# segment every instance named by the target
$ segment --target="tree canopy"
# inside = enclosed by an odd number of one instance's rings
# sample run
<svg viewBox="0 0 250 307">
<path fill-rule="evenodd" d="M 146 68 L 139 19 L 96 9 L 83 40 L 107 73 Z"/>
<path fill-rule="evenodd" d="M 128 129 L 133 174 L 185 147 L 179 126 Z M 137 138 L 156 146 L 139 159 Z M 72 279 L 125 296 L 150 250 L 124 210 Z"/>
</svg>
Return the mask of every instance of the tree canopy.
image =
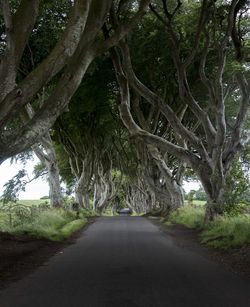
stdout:
<svg viewBox="0 0 250 307">
<path fill-rule="evenodd" d="M 207 196 L 207 219 L 212 219 L 225 211 L 225 206 L 237 203 L 237 195 L 245 192 L 236 186 L 231 188 L 233 181 L 246 189 L 248 182 L 240 179 L 245 178 L 243 162 L 249 161 L 248 153 L 249 135 L 249 79 L 248 2 L 244 0 L 220 1 L 147 1 L 102 0 L 48 1 L 0 1 L 0 163 L 8 158 L 32 148 L 47 168 L 51 185 L 51 195 L 61 194 L 57 164 L 63 181 L 67 181 L 69 189 L 75 189 L 76 201 L 82 206 L 89 208 L 91 199 L 96 210 L 103 211 L 111 203 L 115 204 L 121 194 L 133 211 L 139 211 L 138 206 L 144 210 L 156 207 L 166 211 L 173 210 L 184 204 L 182 182 L 189 169 L 199 177 Z M 53 203 L 63 203 L 61 196 Z"/>
</svg>

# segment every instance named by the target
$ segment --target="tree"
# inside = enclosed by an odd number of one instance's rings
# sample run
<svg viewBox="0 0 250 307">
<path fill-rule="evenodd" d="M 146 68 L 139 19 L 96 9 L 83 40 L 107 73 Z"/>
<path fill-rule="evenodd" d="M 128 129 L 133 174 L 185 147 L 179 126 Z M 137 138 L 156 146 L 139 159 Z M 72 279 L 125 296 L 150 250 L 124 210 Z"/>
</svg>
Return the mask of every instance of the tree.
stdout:
<svg viewBox="0 0 250 307">
<path fill-rule="evenodd" d="M 117 150 L 121 141 L 119 133 L 120 133 L 121 125 L 116 115 L 116 107 L 110 98 L 110 87 L 112 87 L 113 77 L 110 64 L 104 56 L 95 61 L 86 75 L 84 80 L 74 96 L 69 106 L 69 111 L 58 119 L 54 128 L 53 139 L 57 143 L 56 148 L 58 154 L 66 163 L 61 167 L 61 171 L 66 168 L 70 171 L 71 176 L 62 172 L 62 177 L 75 187 L 76 202 L 84 207 L 89 208 L 89 200 L 91 195 L 94 195 L 93 205 L 96 211 L 103 211 L 115 196 L 117 191 L 116 186 L 119 186 L 119 182 L 116 182 L 117 176 L 122 179 L 122 175 L 118 176 L 116 170 L 122 171 L 119 167 L 119 156 Z"/>
<path fill-rule="evenodd" d="M 83 77 L 91 62 L 99 55 L 118 43 L 137 22 L 146 11 L 149 0 L 142 0 L 136 12 L 113 32 L 109 40 L 101 39 L 99 32 L 107 18 L 110 7 L 114 5 L 118 14 L 125 10 L 124 1 L 120 1 L 117 6 L 115 1 L 83 0 L 69 1 L 72 6 L 68 18 L 68 24 L 54 47 L 43 61 L 38 65 L 24 78 L 19 82 L 17 78 L 17 74 L 26 44 L 32 32 L 39 13 L 40 1 L 36 0 L 31 3 L 27 0 L 22 0 L 19 6 L 12 6 L 7 0 L 1 0 L 1 16 L 5 26 L 5 32 L 0 35 L 5 38 L 1 46 L 0 81 L 0 127 L 1 131 L 0 142 L 0 164 L 7 158 L 25 150 L 35 143 L 37 139 L 43 136 L 54 123 L 59 115 L 67 110 L 68 103 L 80 84 Z M 34 96 L 56 76 L 58 79 L 55 88 L 44 104 L 28 122 L 14 131 L 8 131 L 7 125 Z"/>
<path fill-rule="evenodd" d="M 222 207 L 226 201 L 225 188 L 226 179 L 234 157 L 243 150 L 249 139 L 249 135 L 245 135 L 243 127 L 249 105 L 249 91 L 250 85 L 243 73 L 243 67 L 238 68 L 236 72 L 232 71 L 237 83 L 223 76 L 229 65 L 226 59 L 227 54 L 232 51 L 230 38 L 237 19 L 233 17 L 238 14 L 237 7 L 238 1 L 233 1 L 228 5 L 219 4 L 204 0 L 200 7 L 196 7 L 194 11 L 199 13 L 195 35 L 191 26 L 192 39 L 192 46 L 187 50 L 183 50 L 183 35 L 191 35 L 188 31 L 190 27 L 185 24 L 186 28 L 182 27 L 178 29 L 177 17 L 188 15 L 179 0 L 174 10 L 170 11 L 166 4 L 166 1 L 162 1 L 161 13 L 159 5 L 150 7 L 160 21 L 165 25 L 166 31 L 171 38 L 172 54 L 178 79 L 179 94 L 183 104 L 188 106 L 202 128 L 202 133 L 198 134 L 180 121 L 172 108 L 165 102 L 163 98 L 139 81 L 133 70 L 128 44 L 123 39 L 119 44 L 122 55 L 123 63 L 119 58 L 118 53 L 113 57 L 121 92 L 121 102 L 120 109 L 122 120 L 132 135 L 146 143 L 160 149 L 162 153 L 167 152 L 177 157 L 191 166 L 201 180 L 208 197 L 206 219 L 210 220 L 223 212 Z M 188 148 L 178 141 L 177 144 L 153 134 L 138 126 L 131 115 L 130 106 L 130 90 L 128 85 L 151 104 L 157 107 L 165 117 L 175 132 L 188 144 Z M 202 106 L 194 95 L 190 86 L 190 80 L 189 67 L 198 63 L 199 67 L 199 76 L 206 99 L 206 105 Z M 225 106 L 228 96 L 232 91 L 233 86 L 234 100 L 238 107 L 236 112 L 232 131 L 228 130 Z M 212 70 L 206 68 L 212 58 L 214 66 Z M 191 23 L 190 10 L 188 14 Z M 218 15 L 218 11 L 224 13 Z M 195 6 L 200 5 L 196 2 Z"/>
<path fill-rule="evenodd" d="M 65 205 L 60 184 L 60 180 L 59 171 L 56 154 L 52 141 L 50 134 L 48 132 L 40 138 L 38 143 L 35 144 L 31 147 L 35 154 L 37 156 L 41 163 L 45 168 L 47 172 L 47 179 L 49 186 L 50 203 L 52 207 L 61 207 Z M 34 115 L 34 110 L 31 104 L 27 104 L 23 110 L 22 114 L 22 118 L 24 122 L 28 122 Z M 40 107 L 42 104 L 44 99 L 42 98 L 38 100 L 40 100 Z"/>
</svg>

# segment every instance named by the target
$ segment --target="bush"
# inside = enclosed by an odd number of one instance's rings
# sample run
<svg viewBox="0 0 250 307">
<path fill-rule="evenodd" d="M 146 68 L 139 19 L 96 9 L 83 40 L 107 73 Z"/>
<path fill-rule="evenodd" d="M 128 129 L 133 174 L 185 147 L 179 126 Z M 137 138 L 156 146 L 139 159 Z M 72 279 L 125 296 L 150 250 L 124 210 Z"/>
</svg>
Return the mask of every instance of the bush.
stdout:
<svg viewBox="0 0 250 307">
<path fill-rule="evenodd" d="M 207 225 L 207 227 L 202 233 L 202 243 L 206 243 L 206 244 L 211 246 L 218 247 L 226 249 L 232 247 L 242 246 L 250 242 L 250 214 L 243 214 L 236 216 L 225 216 L 221 217 Z"/>
<path fill-rule="evenodd" d="M 178 209 L 177 211 L 173 212 L 170 216 L 170 220 L 171 220 L 177 223 L 183 224 L 188 227 L 191 228 L 201 228 L 203 224 L 205 215 L 205 209 L 204 207 L 196 206 L 197 207 L 187 205 Z"/>
<path fill-rule="evenodd" d="M 250 204 L 246 202 L 240 202 L 242 203 L 232 204 L 225 204 L 225 207 L 223 208 L 225 213 L 231 216 L 235 216 L 244 214 L 245 213 L 250 210 Z"/>
</svg>

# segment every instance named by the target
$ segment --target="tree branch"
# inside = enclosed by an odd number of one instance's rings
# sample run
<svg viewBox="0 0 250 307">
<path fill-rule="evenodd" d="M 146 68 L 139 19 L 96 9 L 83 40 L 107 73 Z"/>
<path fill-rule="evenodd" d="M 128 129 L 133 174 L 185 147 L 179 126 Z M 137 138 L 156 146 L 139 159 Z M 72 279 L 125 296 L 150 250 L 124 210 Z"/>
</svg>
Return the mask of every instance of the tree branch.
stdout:
<svg viewBox="0 0 250 307">
<path fill-rule="evenodd" d="M 142 17 L 146 12 L 147 8 L 149 4 L 150 0 L 141 0 L 139 8 L 136 14 L 128 21 L 124 24 L 122 24 L 118 25 L 113 36 L 109 37 L 109 38 L 102 42 L 97 42 L 95 45 L 95 55 L 97 56 L 115 46 L 119 41 L 125 37 L 128 33 L 136 24 Z"/>
</svg>

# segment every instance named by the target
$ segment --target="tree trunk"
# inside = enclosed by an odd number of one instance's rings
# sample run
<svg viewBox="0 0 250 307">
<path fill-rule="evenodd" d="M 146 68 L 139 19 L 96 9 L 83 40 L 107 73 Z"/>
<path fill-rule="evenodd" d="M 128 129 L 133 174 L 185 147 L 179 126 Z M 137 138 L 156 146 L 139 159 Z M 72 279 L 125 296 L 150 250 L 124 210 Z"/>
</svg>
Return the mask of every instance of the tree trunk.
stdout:
<svg viewBox="0 0 250 307">
<path fill-rule="evenodd" d="M 47 161 L 46 166 L 46 167 L 48 170 L 48 180 L 47 178 L 49 185 L 49 193 L 51 205 L 53 207 L 63 207 L 64 205 L 64 201 L 61 189 L 59 175 L 59 171 L 56 160 L 52 161 Z"/>
<path fill-rule="evenodd" d="M 32 148 L 34 152 L 39 159 L 45 166 L 48 173 L 47 179 L 49 186 L 49 190 L 50 202 L 52 207 L 63 207 L 65 204 L 62 193 L 61 189 L 60 182 L 59 170 L 55 150 L 53 146 L 51 138 L 49 133 L 47 132 L 43 137 L 39 139 L 39 141 L 43 147 L 43 149 L 40 148 L 38 144 L 33 145 Z M 27 103 L 27 105 L 24 109 L 22 114 L 22 118 L 25 123 L 34 116 L 34 111 L 31 105 Z M 40 100 L 40 104 L 44 103 Z"/>
<path fill-rule="evenodd" d="M 211 221 L 215 220 L 218 216 L 224 213 L 226 198 L 225 200 L 224 189 L 225 177 L 221 178 L 219 178 L 218 174 L 216 177 L 216 171 L 213 173 L 206 170 L 204 170 L 198 173 L 198 174 L 203 186 L 205 191 L 207 195 L 207 205 L 206 209 L 205 222 Z"/>
<path fill-rule="evenodd" d="M 85 181 L 85 176 L 84 178 L 83 173 L 80 178 L 78 180 L 77 185 L 75 190 L 75 194 L 76 202 L 77 203 L 83 208 L 89 209 L 90 208 L 89 197 L 89 188 L 88 184 L 85 183 L 89 183 Z"/>
</svg>

